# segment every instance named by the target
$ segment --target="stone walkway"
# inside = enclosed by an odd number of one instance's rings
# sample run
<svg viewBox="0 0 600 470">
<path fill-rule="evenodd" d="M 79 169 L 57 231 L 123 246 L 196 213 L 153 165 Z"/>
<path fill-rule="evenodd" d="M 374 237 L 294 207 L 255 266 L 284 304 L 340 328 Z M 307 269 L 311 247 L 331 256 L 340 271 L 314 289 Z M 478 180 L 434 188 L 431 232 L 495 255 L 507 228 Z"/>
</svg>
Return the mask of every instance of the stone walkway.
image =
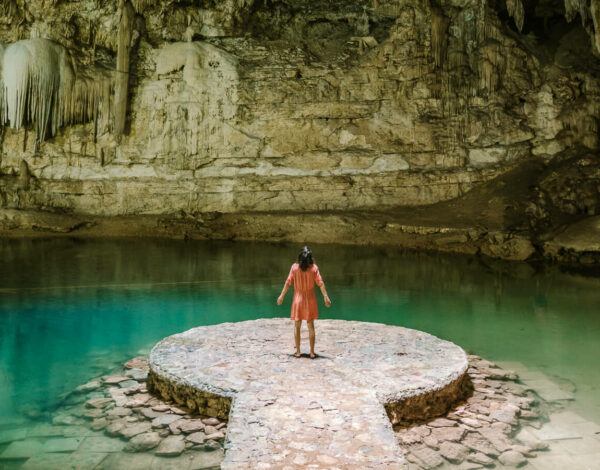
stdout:
<svg viewBox="0 0 600 470">
<path fill-rule="evenodd" d="M 392 429 L 392 423 L 443 414 L 464 395 L 464 380 L 468 365 L 466 354 L 457 346 L 422 332 L 388 325 L 323 319 L 317 323 L 318 358 L 314 359 L 293 357 L 293 323 L 283 319 L 262 319 L 253 321 L 201 327 L 166 338 L 155 346 L 150 355 L 149 389 L 161 393 L 164 398 L 206 414 L 223 416 L 231 403 L 223 469 L 298 468 L 405 469 L 406 463 Z"/>
</svg>

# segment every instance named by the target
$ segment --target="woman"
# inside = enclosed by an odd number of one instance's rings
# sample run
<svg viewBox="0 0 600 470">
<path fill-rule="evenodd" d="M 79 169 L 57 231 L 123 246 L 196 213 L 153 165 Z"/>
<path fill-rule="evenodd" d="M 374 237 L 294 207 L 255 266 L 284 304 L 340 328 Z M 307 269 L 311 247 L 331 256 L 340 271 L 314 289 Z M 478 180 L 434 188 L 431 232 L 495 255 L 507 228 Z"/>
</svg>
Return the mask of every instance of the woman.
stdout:
<svg viewBox="0 0 600 470">
<path fill-rule="evenodd" d="M 291 319 L 295 321 L 295 329 L 294 334 L 296 350 L 295 356 L 300 358 L 300 331 L 302 320 L 306 320 L 309 332 L 310 354 L 311 359 L 315 357 L 314 349 L 315 339 L 314 321 L 318 316 L 318 311 L 314 288 L 315 283 L 319 286 L 325 302 L 326 307 L 330 307 L 331 303 L 327 293 L 317 265 L 313 262 L 311 250 L 305 246 L 298 255 L 298 261 L 292 265 L 288 276 L 281 293 L 277 300 L 277 305 L 281 305 L 288 288 L 294 283 L 294 294 L 291 311 Z"/>
</svg>

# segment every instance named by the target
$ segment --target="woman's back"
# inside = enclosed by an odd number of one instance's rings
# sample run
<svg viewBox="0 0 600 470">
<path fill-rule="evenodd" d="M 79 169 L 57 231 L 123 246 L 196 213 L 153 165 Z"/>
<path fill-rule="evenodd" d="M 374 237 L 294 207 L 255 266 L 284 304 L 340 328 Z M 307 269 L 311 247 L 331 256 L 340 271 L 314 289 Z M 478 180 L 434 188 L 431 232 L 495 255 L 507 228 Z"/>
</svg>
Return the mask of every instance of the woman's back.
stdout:
<svg viewBox="0 0 600 470">
<path fill-rule="evenodd" d="M 319 286 L 321 286 L 323 282 L 317 265 L 315 264 L 310 265 L 304 272 L 298 263 L 294 263 L 292 266 L 287 280 L 289 285 L 294 284 L 295 291 L 303 292 L 312 290 L 315 283 Z"/>
</svg>

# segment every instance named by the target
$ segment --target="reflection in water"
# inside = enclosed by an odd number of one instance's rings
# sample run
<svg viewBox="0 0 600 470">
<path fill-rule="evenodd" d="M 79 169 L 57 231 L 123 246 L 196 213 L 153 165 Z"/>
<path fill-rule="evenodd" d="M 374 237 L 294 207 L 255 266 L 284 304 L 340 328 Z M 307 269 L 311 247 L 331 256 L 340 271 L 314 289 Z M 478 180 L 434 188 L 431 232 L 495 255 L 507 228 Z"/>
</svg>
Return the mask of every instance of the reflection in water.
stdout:
<svg viewBox="0 0 600 470">
<path fill-rule="evenodd" d="M 22 409 L 47 411 L 57 404 L 61 395 L 100 372 L 137 354 L 140 348 L 147 348 L 166 335 L 200 325 L 265 317 L 289 316 L 289 297 L 280 309 L 274 303 L 299 246 L 252 243 L 188 242 L 165 240 L 32 240 L 0 240 L 0 416 Z M 600 423 L 600 405 L 597 401 L 600 373 L 596 363 L 600 348 L 597 342 L 600 331 L 600 279 L 566 274 L 555 267 L 536 268 L 524 263 L 508 263 L 463 256 L 403 252 L 396 249 L 318 245 L 312 247 L 333 303 L 332 309 L 325 309 L 319 297 L 321 317 L 381 322 L 420 329 L 455 342 L 467 350 L 496 361 L 518 361 L 533 369 L 540 370 L 576 389 L 577 405 Z"/>
</svg>

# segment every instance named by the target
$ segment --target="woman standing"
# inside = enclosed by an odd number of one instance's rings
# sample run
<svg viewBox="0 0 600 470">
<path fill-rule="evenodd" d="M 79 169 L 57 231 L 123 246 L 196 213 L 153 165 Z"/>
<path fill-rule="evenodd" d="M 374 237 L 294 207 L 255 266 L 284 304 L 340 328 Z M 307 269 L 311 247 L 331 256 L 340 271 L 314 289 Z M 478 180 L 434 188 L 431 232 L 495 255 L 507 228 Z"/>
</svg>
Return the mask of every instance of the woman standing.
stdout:
<svg viewBox="0 0 600 470">
<path fill-rule="evenodd" d="M 290 286 L 294 283 L 294 295 L 291 310 L 291 319 L 295 321 L 295 329 L 294 334 L 296 350 L 295 356 L 300 358 L 300 332 L 302 320 L 306 320 L 309 332 L 310 354 L 311 359 L 315 357 L 314 349 L 315 341 L 315 336 L 314 321 L 318 316 L 318 311 L 314 288 L 315 283 L 319 286 L 325 302 L 326 307 L 330 307 L 331 303 L 327 293 L 317 265 L 313 261 L 311 251 L 306 245 L 298 255 L 298 261 L 292 265 L 288 276 L 281 293 L 277 300 L 277 305 L 281 305 L 285 295 Z"/>
</svg>

